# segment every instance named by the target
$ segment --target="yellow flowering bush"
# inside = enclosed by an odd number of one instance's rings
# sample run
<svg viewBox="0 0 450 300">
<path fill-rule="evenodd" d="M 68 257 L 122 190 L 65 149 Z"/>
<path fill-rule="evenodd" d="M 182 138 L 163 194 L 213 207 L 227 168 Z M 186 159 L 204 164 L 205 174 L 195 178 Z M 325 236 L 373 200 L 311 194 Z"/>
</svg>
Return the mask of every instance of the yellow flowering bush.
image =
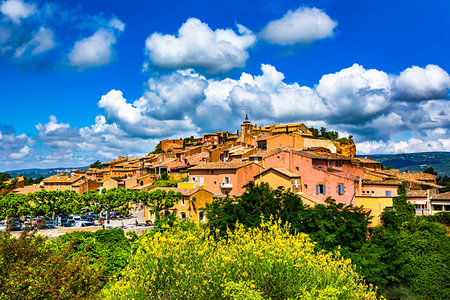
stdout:
<svg viewBox="0 0 450 300">
<path fill-rule="evenodd" d="M 288 228 L 282 226 L 280 222 L 265 221 L 258 228 L 247 229 L 238 224 L 233 232 L 229 231 L 226 238 L 214 239 L 215 233 L 198 226 L 183 230 L 176 227 L 141 238 L 139 247 L 129 264 L 122 272 L 118 280 L 102 291 L 101 297 L 109 299 L 376 299 L 375 290 L 370 286 L 365 285 L 361 277 L 354 271 L 350 260 L 343 259 L 339 254 L 314 251 L 315 246 L 305 233 L 289 234 Z"/>
</svg>

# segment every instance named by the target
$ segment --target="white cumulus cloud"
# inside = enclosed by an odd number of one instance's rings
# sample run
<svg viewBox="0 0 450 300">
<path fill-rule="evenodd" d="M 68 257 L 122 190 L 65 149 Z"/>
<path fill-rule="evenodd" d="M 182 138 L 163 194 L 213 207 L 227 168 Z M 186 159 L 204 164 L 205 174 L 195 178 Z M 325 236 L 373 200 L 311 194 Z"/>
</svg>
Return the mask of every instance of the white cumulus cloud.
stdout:
<svg viewBox="0 0 450 300">
<path fill-rule="evenodd" d="M 24 19 L 36 13 L 37 11 L 36 6 L 33 4 L 28 4 L 20 0 L 8 0 L 3 2 L 0 6 L 0 12 L 4 14 L 7 17 L 14 23 L 20 23 L 22 19 Z"/>
<path fill-rule="evenodd" d="M 424 68 L 413 66 L 401 72 L 399 76 L 393 76 L 396 97 L 401 100 L 415 100 L 419 101 L 422 100 L 439 99 L 446 98 L 448 94 L 448 90 L 450 89 L 450 77 L 448 73 L 437 65 L 428 65 Z"/>
<path fill-rule="evenodd" d="M 255 35 L 249 30 L 241 25 L 237 25 L 238 29 L 238 33 L 231 29 L 219 29 L 213 30 L 206 24 L 195 18 L 189 18 L 180 28 L 177 36 L 168 34 L 154 33 L 146 39 L 146 52 L 152 65 L 159 68 L 171 70 L 193 68 L 202 70 L 211 75 L 225 73 L 234 68 L 239 68 L 244 67 L 249 55 L 247 51 L 256 41 Z"/>
<path fill-rule="evenodd" d="M 290 10 L 280 19 L 269 22 L 260 33 L 261 38 L 270 43 L 285 45 L 291 45 L 299 43 L 310 43 L 316 40 L 334 36 L 334 30 L 337 25 L 337 22 L 333 20 L 323 11 L 315 7 L 311 8 L 305 6 L 301 6 L 294 11 Z"/>
<path fill-rule="evenodd" d="M 112 61 L 114 53 L 113 46 L 117 41 L 117 37 L 125 28 L 124 24 L 117 18 L 113 18 L 107 25 L 109 26 L 98 29 L 92 36 L 81 39 L 76 42 L 73 48 L 68 55 L 70 64 L 79 68 L 82 69 L 89 67 L 94 67 L 108 64 Z"/>
</svg>

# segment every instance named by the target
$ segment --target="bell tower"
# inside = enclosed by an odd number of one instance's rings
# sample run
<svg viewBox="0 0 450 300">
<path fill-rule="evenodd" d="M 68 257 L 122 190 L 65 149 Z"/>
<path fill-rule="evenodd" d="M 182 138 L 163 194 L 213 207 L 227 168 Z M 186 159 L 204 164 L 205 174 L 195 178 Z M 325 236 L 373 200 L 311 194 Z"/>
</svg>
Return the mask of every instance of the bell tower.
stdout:
<svg viewBox="0 0 450 300">
<path fill-rule="evenodd" d="M 248 114 L 246 113 L 244 122 L 241 124 L 241 128 L 239 140 L 243 142 L 248 144 L 253 145 L 253 126 L 250 122 L 248 116 Z"/>
</svg>

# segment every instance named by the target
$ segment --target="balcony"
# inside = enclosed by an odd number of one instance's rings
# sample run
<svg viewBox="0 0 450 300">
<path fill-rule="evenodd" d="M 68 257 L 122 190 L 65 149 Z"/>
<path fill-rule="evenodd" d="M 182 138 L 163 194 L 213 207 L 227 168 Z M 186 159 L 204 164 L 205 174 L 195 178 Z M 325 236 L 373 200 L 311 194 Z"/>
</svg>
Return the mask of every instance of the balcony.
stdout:
<svg viewBox="0 0 450 300">
<path fill-rule="evenodd" d="M 221 188 L 226 189 L 231 189 L 233 188 L 232 183 L 221 183 Z"/>
</svg>

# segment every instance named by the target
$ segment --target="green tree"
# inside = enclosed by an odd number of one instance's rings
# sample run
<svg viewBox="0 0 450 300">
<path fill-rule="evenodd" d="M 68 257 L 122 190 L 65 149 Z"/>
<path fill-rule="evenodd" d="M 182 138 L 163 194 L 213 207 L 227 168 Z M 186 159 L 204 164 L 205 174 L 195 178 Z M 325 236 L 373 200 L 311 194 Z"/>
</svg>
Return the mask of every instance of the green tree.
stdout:
<svg viewBox="0 0 450 300">
<path fill-rule="evenodd" d="M 159 189 L 156 189 L 150 192 L 143 191 L 139 192 L 138 197 L 137 195 L 137 200 L 150 208 L 156 215 L 156 219 L 160 219 L 160 212 L 172 207 L 172 206 L 182 198 L 182 194 L 180 192 L 176 192 L 172 190 L 167 191 Z"/>
<path fill-rule="evenodd" d="M 107 167 L 105 166 L 98 160 L 97 159 L 94 163 L 89 166 L 89 168 L 93 168 L 102 169 Z"/>
<path fill-rule="evenodd" d="M 154 151 L 151 153 L 156 154 L 162 153 L 164 152 L 162 148 L 161 143 L 158 143 L 155 147 Z"/>
<path fill-rule="evenodd" d="M 437 176 L 437 172 L 433 169 L 434 168 L 430 166 L 428 167 L 421 172 L 431 174 Z"/>
<path fill-rule="evenodd" d="M 29 204 L 29 196 L 20 194 L 17 195 L 13 193 L 10 193 L 4 196 L 0 196 L 0 219 L 9 219 L 13 217 L 20 217 L 25 215 L 29 215 L 31 211 L 31 208 Z"/>
</svg>

